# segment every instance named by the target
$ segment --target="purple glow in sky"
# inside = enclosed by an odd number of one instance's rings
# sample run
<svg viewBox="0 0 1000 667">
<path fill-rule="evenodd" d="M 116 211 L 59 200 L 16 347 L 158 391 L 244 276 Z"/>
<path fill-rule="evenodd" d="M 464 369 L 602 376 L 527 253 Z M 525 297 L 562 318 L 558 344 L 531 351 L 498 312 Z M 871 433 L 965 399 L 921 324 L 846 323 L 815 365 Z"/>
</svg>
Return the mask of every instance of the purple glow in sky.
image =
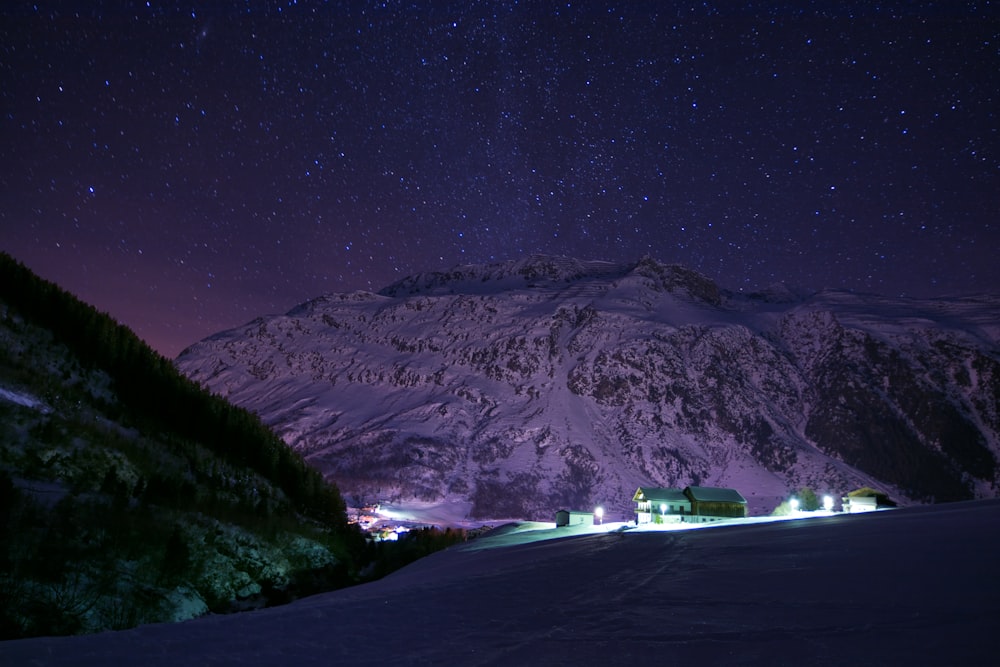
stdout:
<svg viewBox="0 0 1000 667">
<path fill-rule="evenodd" d="M 168 357 L 204 336 L 325 293 L 380 288 L 408 274 L 543 253 L 632 262 L 645 255 L 697 269 L 728 289 L 754 290 L 779 281 L 809 290 L 831 287 L 917 297 L 997 290 L 1000 285 L 1000 119 L 1000 10 L 991 2 L 643 2 L 462 2 L 357 2 L 212 3 L 140 2 L 37 2 L 0 10 L 0 247 L 43 276 L 120 319 Z"/>
</svg>

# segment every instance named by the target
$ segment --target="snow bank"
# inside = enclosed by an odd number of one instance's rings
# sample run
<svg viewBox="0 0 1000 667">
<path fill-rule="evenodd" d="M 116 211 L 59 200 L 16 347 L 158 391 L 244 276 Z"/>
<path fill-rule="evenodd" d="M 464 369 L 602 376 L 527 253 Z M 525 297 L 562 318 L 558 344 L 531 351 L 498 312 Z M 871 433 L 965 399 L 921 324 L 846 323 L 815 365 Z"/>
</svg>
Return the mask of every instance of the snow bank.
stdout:
<svg viewBox="0 0 1000 667">
<path fill-rule="evenodd" d="M 4 400 L 28 408 L 37 410 L 43 414 L 51 412 L 51 408 L 41 400 L 29 394 L 0 387 L 0 400 Z"/>
<path fill-rule="evenodd" d="M 736 665 L 950 664 L 993 665 L 1000 645 L 996 630 L 1000 623 L 1000 577 L 996 577 L 996 555 L 1000 542 L 1000 499 L 799 521 L 733 524 L 680 532 L 616 531 L 516 543 L 510 536 L 520 533 L 528 540 L 555 529 L 497 531 L 508 543 L 477 549 L 453 548 L 428 557 L 378 582 L 307 599 L 283 607 L 87 637 L 37 639 L 0 643 L 0 665 L 166 665 L 189 664 L 236 665 L 612 665 L 638 663 Z"/>
</svg>

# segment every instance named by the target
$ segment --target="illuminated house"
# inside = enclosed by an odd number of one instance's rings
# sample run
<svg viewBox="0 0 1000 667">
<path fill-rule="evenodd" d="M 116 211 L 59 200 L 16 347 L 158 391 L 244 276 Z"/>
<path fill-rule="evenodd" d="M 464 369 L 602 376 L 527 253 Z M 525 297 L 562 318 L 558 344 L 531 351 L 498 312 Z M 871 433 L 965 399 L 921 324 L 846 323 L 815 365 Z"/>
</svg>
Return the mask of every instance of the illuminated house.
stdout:
<svg viewBox="0 0 1000 667">
<path fill-rule="evenodd" d="M 647 487 L 639 487 L 632 500 L 637 503 L 636 510 L 636 524 L 679 522 L 685 517 L 690 517 L 692 513 L 692 506 L 691 501 L 682 490 L 673 488 Z"/>
<path fill-rule="evenodd" d="M 737 490 L 726 488 L 689 486 L 683 489 L 651 487 L 639 487 L 632 500 L 636 503 L 636 524 L 690 522 L 699 523 L 747 517 L 747 501 Z"/>
</svg>

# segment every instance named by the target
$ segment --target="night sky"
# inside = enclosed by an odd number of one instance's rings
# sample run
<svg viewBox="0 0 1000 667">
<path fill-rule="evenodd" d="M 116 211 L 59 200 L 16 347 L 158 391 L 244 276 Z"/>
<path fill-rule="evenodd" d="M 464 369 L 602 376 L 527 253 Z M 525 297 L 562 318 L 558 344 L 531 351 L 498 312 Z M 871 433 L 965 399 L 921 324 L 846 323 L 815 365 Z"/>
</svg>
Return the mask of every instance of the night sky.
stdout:
<svg viewBox="0 0 1000 667">
<path fill-rule="evenodd" d="M 40 274 L 116 317 L 169 357 L 200 338 L 328 292 L 377 289 L 411 273 L 545 254 L 634 262 L 645 255 L 697 269 L 728 289 L 750 291 L 779 281 L 802 289 L 838 288 L 917 297 L 1000 291 L 1000 6 L 990 2 L 514 2 L 151 2 L 19 2 L 0 10 L 0 247 Z"/>
</svg>

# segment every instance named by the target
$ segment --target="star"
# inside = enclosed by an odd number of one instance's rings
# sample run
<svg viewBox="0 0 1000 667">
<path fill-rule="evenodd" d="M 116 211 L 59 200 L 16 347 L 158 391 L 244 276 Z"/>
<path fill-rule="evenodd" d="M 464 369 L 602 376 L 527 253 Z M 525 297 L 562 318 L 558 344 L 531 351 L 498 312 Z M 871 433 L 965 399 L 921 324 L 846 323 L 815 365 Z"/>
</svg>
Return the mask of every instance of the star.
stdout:
<svg viewBox="0 0 1000 667">
<path fill-rule="evenodd" d="M 699 270 L 726 289 L 753 290 L 781 281 L 800 289 L 838 288 L 920 296 L 992 291 L 1000 282 L 996 212 L 1000 207 L 996 129 L 998 11 L 981 3 L 850 3 L 831 9 L 800 1 L 765 8 L 547 2 L 522 4 L 452 2 L 420 9 L 341 2 L 197 9 L 171 2 L 122 9 L 37 5 L 3 10 L 4 109 L 0 169 L 0 246 L 43 276 L 116 316 L 168 357 L 198 339 L 261 314 L 279 312 L 323 293 L 382 288 L 406 274 L 543 253 L 622 262 L 647 256 Z"/>
</svg>

